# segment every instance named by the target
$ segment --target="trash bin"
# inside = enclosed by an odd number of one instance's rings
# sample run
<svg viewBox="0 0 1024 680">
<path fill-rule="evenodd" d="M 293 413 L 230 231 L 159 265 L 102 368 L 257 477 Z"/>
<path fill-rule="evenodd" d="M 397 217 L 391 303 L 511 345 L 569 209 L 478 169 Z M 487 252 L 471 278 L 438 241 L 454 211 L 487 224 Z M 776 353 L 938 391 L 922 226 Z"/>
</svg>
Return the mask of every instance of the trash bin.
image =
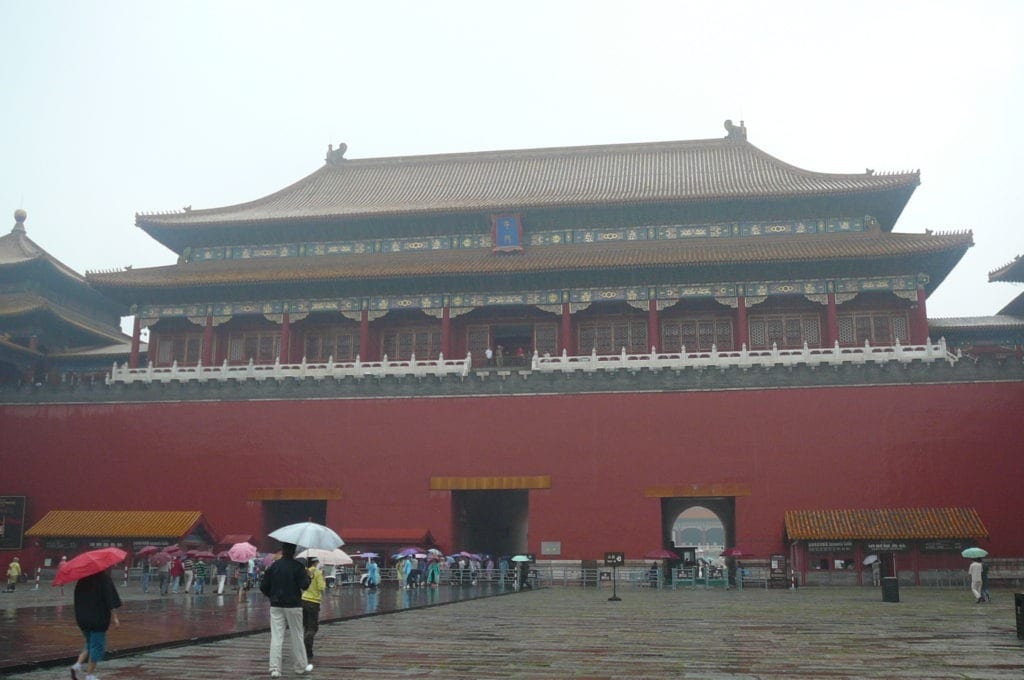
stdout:
<svg viewBox="0 0 1024 680">
<path fill-rule="evenodd" d="M 899 591 L 899 582 L 897 577 L 885 577 L 881 579 L 882 596 L 883 602 L 900 602 Z"/>
<path fill-rule="evenodd" d="M 1024 639 L 1024 593 L 1015 593 L 1016 628 L 1018 639 Z"/>
</svg>

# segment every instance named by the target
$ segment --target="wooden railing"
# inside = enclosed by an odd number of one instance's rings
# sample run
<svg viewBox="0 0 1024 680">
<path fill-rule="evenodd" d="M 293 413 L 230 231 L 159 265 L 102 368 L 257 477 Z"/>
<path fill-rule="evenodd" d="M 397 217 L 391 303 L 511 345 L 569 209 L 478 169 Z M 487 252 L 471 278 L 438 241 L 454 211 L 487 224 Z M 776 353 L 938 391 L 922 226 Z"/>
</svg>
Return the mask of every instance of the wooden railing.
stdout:
<svg viewBox="0 0 1024 680">
<path fill-rule="evenodd" d="M 660 370 L 709 369 L 811 366 L 829 366 L 918 362 L 929 363 L 944 361 L 952 365 L 960 360 L 960 355 L 948 352 L 945 339 L 920 345 L 863 346 L 847 347 L 809 348 L 806 344 L 800 349 L 739 350 L 689 352 L 633 354 L 599 355 L 595 351 L 588 355 L 533 356 L 529 367 L 505 370 L 530 370 L 542 373 L 635 370 Z M 437 360 L 387 360 L 374 361 L 324 362 L 289 364 L 233 364 L 182 366 L 174 362 L 171 366 L 135 368 L 115 363 L 106 380 L 107 384 L 140 382 L 145 383 L 226 381 L 341 378 L 350 377 L 422 377 L 467 376 L 472 368 L 471 354 L 460 360 L 445 359 L 442 354 Z"/>
<path fill-rule="evenodd" d="M 693 352 L 666 353 L 626 354 L 625 349 L 618 355 L 598 355 L 596 351 L 589 355 L 577 356 L 534 356 L 532 370 L 543 372 L 604 371 L 627 369 L 672 370 L 718 368 L 750 368 L 779 366 L 788 367 L 801 365 L 814 366 L 837 366 L 845 364 L 859 364 L 920 361 L 926 363 L 945 361 L 951 365 L 959 361 L 960 356 L 949 352 L 944 338 L 934 343 L 930 341 L 923 345 L 872 346 L 866 342 L 863 346 L 841 347 L 837 342 L 833 347 L 809 348 L 805 343 L 802 348 L 792 349 L 748 350 L 745 345 L 739 350 L 718 351 L 713 345 L 711 351 Z"/>
</svg>

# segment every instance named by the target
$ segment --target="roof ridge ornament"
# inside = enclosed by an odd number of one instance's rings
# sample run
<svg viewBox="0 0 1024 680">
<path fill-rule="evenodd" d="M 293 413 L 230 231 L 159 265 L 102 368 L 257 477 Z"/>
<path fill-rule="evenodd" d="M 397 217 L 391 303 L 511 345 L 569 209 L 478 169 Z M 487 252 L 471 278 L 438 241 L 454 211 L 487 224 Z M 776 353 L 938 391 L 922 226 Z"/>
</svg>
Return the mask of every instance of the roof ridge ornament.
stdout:
<svg viewBox="0 0 1024 680">
<path fill-rule="evenodd" d="M 338 166 L 345 160 L 344 155 L 347 150 L 347 144 L 343 142 L 339 143 L 337 150 L 333 148 L 333 144 L 329 144 L 325 159 L 325 162 L 330 165 Z"/>
<path fill-rule="evenodd" d="M 12 229 L 12 233 L 25 233 L 26 231 L 24 223 L 27 218 L 27 213 L 24 209 L 20 208 L 14 212 L 15 224 Z"/>
<path fill-rule="evenodd" d="M 747 131 L 745 127 L 744 121 L 741 120 L 739 126 L 734 125 L 731 119 L 728 119 L 723 123 L 727 133 L 726 139 L 746 141 L 747 137 Z"/>
</svg>

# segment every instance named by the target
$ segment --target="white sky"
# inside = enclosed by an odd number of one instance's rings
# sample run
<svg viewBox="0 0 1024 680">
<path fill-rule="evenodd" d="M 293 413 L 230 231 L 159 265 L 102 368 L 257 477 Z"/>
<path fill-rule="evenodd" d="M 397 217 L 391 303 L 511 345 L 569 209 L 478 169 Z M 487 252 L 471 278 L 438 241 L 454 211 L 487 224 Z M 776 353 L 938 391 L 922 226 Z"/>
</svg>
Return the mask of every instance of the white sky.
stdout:
<svg viewBox="0 0 1024 680">
<path fill-rule="evenodd" d="M 137 268 L 173 263 L 176 257 L 134 226 L 135 212 L 217 207 L 262 197 L 320 168 L 328 143 L 347 142 L 349 158 L 721 137 L 725 118 L 746 120 L 749 140 L 763 150 L 801 168 L 829 172 L 922 170 L 922 181 L 895 229 L 905 232 L 973 230 L 976 244 L 928 302 L 930 317 L 992 315 L 1022 290 L 1010 284 L 987 283 L 987 274 L 1024 252 L 1019 181 L 1024 177 L 1024 124 L 1016 119 L 1024 107 L 1024 1 L 685 2 L 524 0 L 517 2 L 260 2 L 0 0 L 3 52 L 0 67 L 0 212 L 12 227 L 15 208 L 28 210 L 27 234 L 78 272 L 131 265 Z"/>
</svg>

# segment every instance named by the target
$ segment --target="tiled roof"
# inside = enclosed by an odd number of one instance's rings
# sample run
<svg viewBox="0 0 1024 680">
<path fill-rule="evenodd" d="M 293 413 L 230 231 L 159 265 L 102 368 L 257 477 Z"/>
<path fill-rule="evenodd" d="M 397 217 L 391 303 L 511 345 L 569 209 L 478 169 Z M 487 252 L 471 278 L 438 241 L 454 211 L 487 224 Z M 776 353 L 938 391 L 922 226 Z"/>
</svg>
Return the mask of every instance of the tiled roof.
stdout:
<svg viewBox="0 0 1024 680">
<path fill-rule="evenodd" d="M 252 543 L 254 538 L 252 534 L 227 534 L 229 535 L 222 536 L 217 545 L 232 545 L 239 543 L 247 542 Z"/>
<path fill-rule="evenodd" d="M 987 538 L 989 534 L 974 508 L 895 508 L 890 509 L 834 510 L 793 510 L 785 512 L 785 525 L 788 538 L 794 540 L 923 539 L 970 538 Z"/>
<path fill-rule="evenodd" d="M 8 295 L 0 295 L 0 318 L 16 316 L 34 311 L 44 311 L 52 314 L 66 323 L 108 342 L 120 343 L 130 340 L 119 329 L 58 304 L 44 297 L 29 293 L 16 293 Z"/>
<path fill-rule="evenodd" d="M 0 267 L 17 266 L 31 261 L 40 260 L 48 262 L 62 275 L 80 282 L 85 280 L 82 276 L 52 256 L 26 235 L 23 224 L 19 221 L 10 233 L 0 237 Z"/>
<path fill-rule="evenodd" d="M 986 330 L 996 328 L 1024 328 L 1024 318 L 1002 314 L 993 316 L 973 317 L 960 317 L 932 318 L 928 319 L 929 328 L 947 330 Z"/>
<path fill-rule="evenodd" d="M 762 198 L 851 194 L 917 187 L 919 172 L 835 174 L 806 171 L 783 162 L 741 139 L 716 139 L 379 158 L 330 160 L 320 169 L 292 185 L 264 198 L 232 206 L 165 214 L 137 214 L 138 226 L 184 228 L 207 225 L 245 224 L 283 220 L 343 218 L 443 212 L 512 210 L 569 205 L 608 205 L 630 203 L 687 202 L 757 197 Z"/>
<path fill-rule="evenodd" d="M 1024 282 L 1024 259 L 1018 254 L 1014 260 L 989 273 L 989 282 L 997 281 L 1010 282 Z"/>
<path fill-rule="evenodd" d="M 165 537 L 178 538 L 184 536 L 201 520 L 201 513 L 197 511 L 86 511 L 52 510 L 26 532 L 26 536 L 53 537 L 69 537 L 152 538 Z"/>
<path fill-rule="evenodd" d="M 494 254 L 488 249 L 461 249 L 406 253 L 278 258 L 201 262 L 113 272 L 90 272 L 87 279 L 96 287 L 124 288 L 171 287 L 326 280 L 365 280 L 415 276 L 468 276 L 485 274 L 517 274 L 595 269 L 634 269 L 682 266 L 703 266 L 899 257 L 917 254 L 950 253 L 970 247 L 974 241 L 970 232 L 951 234 L 898 234 L 874 232 L 870 234 L 758 237 L 727 239 L 691 239 L 672 241 L 641 241 L 530 247 L 516 254 Z"/>
<path fill-rule="evenodd" d="M 429 529 L 423 528 L 350 528 L 338 530 L 339 534 L 346 543 L 400 543 L 419 544 L 432 541 Z"/>
</svg>

